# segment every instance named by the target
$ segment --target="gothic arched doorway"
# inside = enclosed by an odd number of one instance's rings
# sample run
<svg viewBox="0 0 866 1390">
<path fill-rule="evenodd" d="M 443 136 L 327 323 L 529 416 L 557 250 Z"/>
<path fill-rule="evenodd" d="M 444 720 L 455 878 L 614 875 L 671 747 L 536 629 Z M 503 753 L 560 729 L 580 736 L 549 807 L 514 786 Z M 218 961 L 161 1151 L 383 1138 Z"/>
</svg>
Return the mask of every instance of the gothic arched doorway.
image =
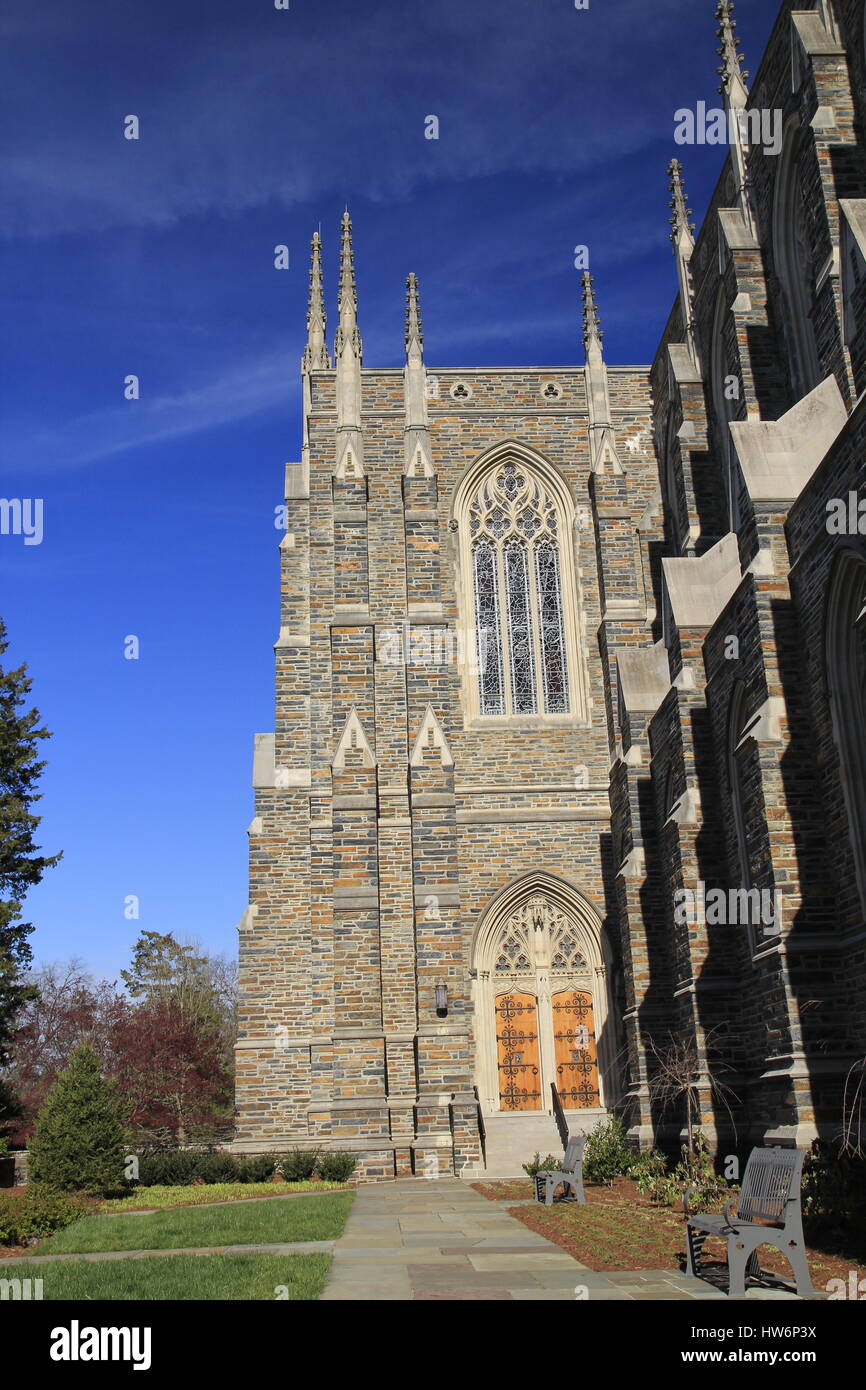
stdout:
<svg viewBox="0 0 866 1390">
<path fill-rule="evenodd" d="M 603 954 L 601 922 L 587 901 L 562 881 L 547 875 L 532 875 L 507 889 L 486 912 L 474 942 L 476 1070 L 482 1106 L 487 1114 L 549 1110 L 551 1102 L 550 1083 L 554 1081 L 566 1110 L 593 1111 L 605 1110 L 607 971 Z"/>
</svg>

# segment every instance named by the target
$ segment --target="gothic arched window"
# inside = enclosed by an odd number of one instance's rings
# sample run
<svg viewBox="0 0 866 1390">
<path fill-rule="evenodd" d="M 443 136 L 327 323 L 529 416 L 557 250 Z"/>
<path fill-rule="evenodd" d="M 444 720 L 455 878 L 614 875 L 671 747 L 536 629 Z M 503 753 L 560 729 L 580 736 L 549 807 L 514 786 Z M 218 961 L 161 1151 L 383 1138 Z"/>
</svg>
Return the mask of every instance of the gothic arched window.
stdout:
<svg viewBox="0 0 866 1390">
<path fill-rule="evenodd" d="M 743 736 L 746 719 L 746 685 L 740 680 L 734 688 L 729 709 L 727 747 L 727 767 L 730 799 L 737 847 L 739 886 L 746 888 L 751 886 L 751 873 L 746 822 L 747 790 L 745 784 L 743 762 L 743 752 L 740 746 Z"/>
<path fill-rule="evenodd" d="M 660 476 L 663 498 L 665 532 L 671 549 L 678 555 L 684 555 L 688 547 L 688 527 L 684 533 L 680 512 L 680 503 L 678 483 L 678 442 L 676 426 L 676 409 L 672 404 L 669 408 L 664 441 L 663 463 Z"/>
<path fill-rule="evenodd" d="M 578 713 L 582 702 L 576 685 L 576 609 L 571 548 L 574 514 L 562 484 L 517 451 L 499 452 L 494 462 L 463 482 L 456 504 L 463 568 L 465 597 L 471 609 L 472 711 L 482 716 L 563 716 Z"/>
<path fill-rule="evenodd" d="M 783 298 L 779 315 L 787 341 L 792 385 L 795 397 L 799 399 L 806 394 L 819 382 L 820 370 L 813 318 L 815 287 L 815 278 L 807 211 L 802 179 L 802 158 L 807 145 L 797 116 L 787 122 L 775 191 L 773 218 L 773 248 L 775 267 Z"/>
<path fill-rule="evenodd" d="M 849 831 L 859 892 L 866 911 L 866 555 L 857 550 L 845 548 L 837 561 L 830 589 L 826 627 L 826 663 L 834 738 L 839 754 L 840 779 L 849 822 Z"/>
<path fill-rule="evenodd" d="M 717 296 L 712 333 L 712 356 L 711 373 L 713 404 L 720 452 L 720 458 L 728 507 L 728 519 L 731 530 L 737 530 L 740 523 L 738 490 L 739 486 L 739 468 L 729 423 L 739 417 L 740 381 L 739 373 L 731 359 L 726 333 L 728 314 L 725 285 L 721 284 Z"/>
</svg>

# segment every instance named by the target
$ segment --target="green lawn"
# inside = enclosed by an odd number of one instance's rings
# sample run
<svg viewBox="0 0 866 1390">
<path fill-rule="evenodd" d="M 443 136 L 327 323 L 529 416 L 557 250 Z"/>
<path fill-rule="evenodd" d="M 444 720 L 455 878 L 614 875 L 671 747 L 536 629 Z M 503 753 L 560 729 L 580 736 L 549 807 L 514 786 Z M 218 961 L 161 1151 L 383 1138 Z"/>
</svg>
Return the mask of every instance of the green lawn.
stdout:
<svg viewBox="0 0 866 1390">
<path fill-rule="evenodd" d="M 269 1300 L 312 1301 L 319 1298 L 327 1278 L 331 1258 L 326 1253 L 283 1257 L 244 1255 L 222 1256 L 176 1256 L 100 1262 L 70 1261 L 33 1267 L 0 1265 L 0 1278 L 42 1278 L 44 1301 L 108 1301 L 199 1300 L 264 1301 Z"/>
<path fill-rule="evenodd" d="M 85 1217 L 34 1247 L 33 1254 L 76 1253 L 148 1249 L 163 1249 L 322 1240 L 335 1239 L 341 1234 L 353 1200 L 354 1193 L 345 1191 L 326 1195 L 257 1202 L 241 1202 L 223 1206 L 175 1208 L 142 1215 L 97 1215 Z"/>
<path fill-rule="evenodd" d="M 200 1185 L 140 1187 L 126 1197 L 106 1200 L 98 1210 L 109 1213 L 145 1208 L 166 1208 L 184 1205 L 201 1205 L 226 1201 L 243 1200 L 258 1197 L 276 1198 L 302 1192 L 348 1191 L 348 1184 L 313 1181 L 288 1184 L 262 1183 L 233 1183 Z"/>
</svg>

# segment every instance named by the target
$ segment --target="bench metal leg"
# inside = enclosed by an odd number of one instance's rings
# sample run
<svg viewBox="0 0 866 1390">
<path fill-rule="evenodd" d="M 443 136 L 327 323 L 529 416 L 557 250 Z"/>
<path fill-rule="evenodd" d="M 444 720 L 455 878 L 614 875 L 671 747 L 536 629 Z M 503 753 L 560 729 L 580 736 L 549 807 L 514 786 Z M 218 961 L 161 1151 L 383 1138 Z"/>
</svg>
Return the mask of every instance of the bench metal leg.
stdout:
<svg viewBox="0 0 866 1390">
<path fill-rule="evenodd" d="M 729 1237 L 727 1251 L 729 1280 L 728 1297 L 745 1297 L 745 1287 L 746 1265 L 754 1251 L 750 1252 L 742 1241 L 738 1241 L 736 1237 Z"/>
<path fill-rule="evenodd" d="M 575 1200 L 585 1205 L 586 1200 L 581 1179 L 577 1175 L 560 1173 L 551 1176 L 537 1175 L 535 1180 L 536 1186 L 536 1200 L 550 1207 L 553 1203 L 555 1193 L 560 1184 L 563 1188 L 563 1195 L 568 1200 Z M 574 1195 L 569 1198 L 569 1193 Z"/>
<path fill-rule="evenodd" d="M 791 1243 L 782 1249 L 789 1261 L 794 1274 L 796 1291 L 798 1295 L 802 1296 L 815 1293 L 803 1245 L 798 1241 Z"/>
</svg>

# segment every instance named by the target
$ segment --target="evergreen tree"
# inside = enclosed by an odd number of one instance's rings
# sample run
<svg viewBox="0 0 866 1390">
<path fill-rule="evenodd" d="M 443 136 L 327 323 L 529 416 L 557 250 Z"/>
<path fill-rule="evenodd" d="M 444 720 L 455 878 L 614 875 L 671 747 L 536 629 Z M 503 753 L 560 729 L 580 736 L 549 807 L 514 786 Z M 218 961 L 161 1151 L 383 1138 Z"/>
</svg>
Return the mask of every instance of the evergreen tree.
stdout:
<svg viewBox="0 0 866 1390">
<path fill-rule="evenodd" d="M 10 1045 L 11 1064 L 0 1082 L 0 1114 L 3 1107 L 3 1079 L 17 1102 L 17 1110 L 12 1114 L 9 1132 L 14 1144 L 26 1144 L 38 1113 L 60 1072 L 66 1069 L 76 1048 L 84 1041 L 94 1048 L 106 1075 L 114 1076 L 114 1037 L 130 1006 L 114 982 L 96 979 L 89 974 L 81 961 L 74 959 L 61 964 L 47 963 L 29 975 L 39 995 L 21 1010 Z"/>
<path fill-rule="evenodd" d="M 29 1146 L 30 1172 L 33 1180 L 59 1190 L 101 1194 L 117 1189 L 122 1185 L 124 1173 L 125 1124 L 115 1085 L 102 1077 L 98 1056 L 88 1044 L 81 1044 L 74 1053 L 68 1069 L 60 1074 L 38 1115 L 35 1131 Z"/>
<path fill-rule="evenodd" d="M 38 710 L 23 708 L 32 684 L 23 666 L 7 671 L 0 665 L 0 1068 L 8 1063 L 8 1044 L 18 1011 L 36 992 L 25 976 L 33 956 L 28 941 L 33 926 L 21 920 L 21 904 L 26 892 L 40 881 L 46 868 L 55 865 L 61 856 L 46 857 L 38 854 L 33 836 L 40 819 L 30 809 L 39 798 L 35 788 L 45 764 L 37 759 L 38 741 L 51 735 L 40 726 Z M 8 648 L 5 625 L 0 619 L 0 658 Z"/>
</svg>

